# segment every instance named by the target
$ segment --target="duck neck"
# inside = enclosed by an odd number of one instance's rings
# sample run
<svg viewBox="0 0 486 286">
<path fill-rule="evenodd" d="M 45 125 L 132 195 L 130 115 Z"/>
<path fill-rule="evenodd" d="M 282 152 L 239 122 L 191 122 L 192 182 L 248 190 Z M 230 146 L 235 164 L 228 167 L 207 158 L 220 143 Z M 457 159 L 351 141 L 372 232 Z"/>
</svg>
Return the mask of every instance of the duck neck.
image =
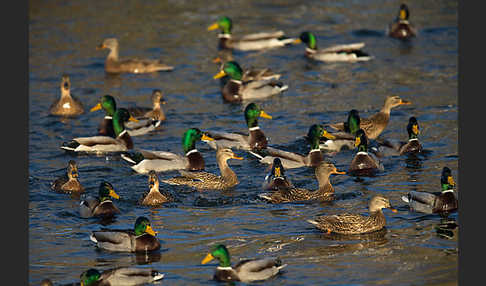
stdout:
<svg viewBox="0 0 486 286">
<path fill-rule="evenodd" d="M 316 176 L 319 184 L 319 192 L 324 193 L 333 193 L 334 191 L 330 182 L 329 177 L 330 174 L 324 174 Z"/>
<path fill-rule="evenodd" d="M 230 167 L 228 166 L 227 159 L 220 159 L 219 161 L 218 159 L 218 164 L 221 174 L 221 176 L 225 182 L 232 183 L 236 183 L 237 181 L 237 177 L 236 175 Z"/>
<path fill-rule="evenodd" d="M 124 123 L 119 121 L 120 120 L 112 120 L 113 128 L 117 137 L 121 135 L 122 135 L 123 131 L 125 131 Z"/>
<path fill-rule="evenodd" d="M 70 96 L 70 91 L 69 87 L 68 89 L 66 89 L 63 87 L 61 87 L 61 98 L 69 98 Z"/>
<path fill-rule="evenodd" d="M 382 113 L 387 114 L 385 115 L 390 115 L 390 114 L 392 107 L 393 106 L 389 105 L 386 101 L 385 103 L 381 110 L 379 111 Z"/>
<path fill-rule="evenodd" d="M 118 47 L 116 46 L 112 48 L 111 48 L 109 53 L 107 57 L 107 60 L 118 61 L 119 57 Z"/>
</svg>

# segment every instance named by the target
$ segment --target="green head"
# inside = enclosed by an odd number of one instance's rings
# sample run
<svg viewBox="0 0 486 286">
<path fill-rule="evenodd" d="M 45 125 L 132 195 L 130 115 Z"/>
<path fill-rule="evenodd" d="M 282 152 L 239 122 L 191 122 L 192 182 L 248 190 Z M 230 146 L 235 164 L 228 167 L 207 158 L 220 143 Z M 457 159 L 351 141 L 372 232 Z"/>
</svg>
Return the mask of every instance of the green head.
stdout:
<svg viewBox="0 0 486 286">
<path fill-rule="evenodd" d="M 205 264 L 209 262 L 214 259 L 217 259 L 219 262 L 219 266 L 222 267 L 229 267 L 231 266 L 229 253 L 227 249 L 224 245 L 219 244 L 215 246 L 211 252 L 207 254 L 205 258 L 201 261 L 201 264 Z"/>
<path fill-rule="evenodd" d="M 119 199 L 119 195 L 117 194 L 116 193 L 112 185 L 108 182 L 105 181 L 101 183 L 99 187 L 99 200 L 102 201 L 109 200 L 112 196 L 112 198 Z"/>
<path fill-rule="evenodd" d="M 327 132 L 323 127 L 323 126 L 318 124 L 314 124 L 309 128 L 307 136 L 307 140 L 309 141 L 311 148 L 311 150 L 318 149 L 319 149 L 320 137 L 324 137 L 328 139 L 335 139 L 335 137 L 328 133 Z"/>
<path fill-rule="evenodd" d="M 442 171 L 441 180 L 442 190 L 444 191 L 453 189 L 455 185 L 454 179 L 453 179 L 451 171 L 448 167 L 444 167 Z"/>
<path fill-rule="evenodd" d="M 353 109 L 348 113 L 347 124 L 345 124 L 345 131 L 354 135 L 356 134 L 356 133 L 360 128 L 360 118 L 359 113 L 357 110 Z"/>
<path fill-rule="evenodd" d="M 419 127 L 417 119 L 414 117 L 410 117 L 409 122 L 407 126 L 407 130 L 409 137 L 409 139 L 413 139 L 418 138 L 419 131 Z"/>
<path fill-rule="evenodd" d="M 93 285 L 100 279 L 101 275 L 101 273 L 97 270 L 93 268 L 83 272 L 80 276 L 80 280 L 81 286 L 86 286 Z"/>
<path fill-rule="evenodd" d="M 241 81 L 243 72 L 242 69 L 238 63 L 234 61 L 227 61 L 223 66 L 222 70 L 220 70 L 218 74 L 214 75 L 213 78 L 216 79 L 226 76 L 228 76 L 232 79 Z"/>
<path fill-rule="evenodd" d="M 137 122 L 138 120 L 132 117 L 128 111 L 128 110 L 124 108 L 120 108 L 115 111 L 112 121 L 113 123 L 113 128 L 117 137 L 119 134 L 125 130 L 125 125 L 124 127 L 125 122 L 130 121 L 132 121 Z"/>
<path fill-rule="evenodd" d="M 116 110 L 116 103 L 114 98 L 110 95 L 104 95 L 101 99 L 99 103 L 90 109 L 90 113 L 91 112 L 102 109 L 104 110 L 106 115 L 109 116 L 114 116 L 114 114 Z"/>
<path fill-rule="evenodd" d="M 302 32 L 300 36 L 299 35 L 299 39 L 307 45 L 307 47 L 313 50 L 317 50 L 317 42 L 315 36 L 310 32 L 305 31 L 307 32 Z"/>
<path fill-rule="evenodd" d="M 186 153 L 194 149 L 195 149 L 195 145 L 197 141 L 203 140 L 210 141 L 214 140 L 214 139 L 208 136 L 208 135 L 197 128 L 190 128 L 183 134 L 182 143 L 185 154 Z"/>
<path fill-rule="evenodd" d="M 150 221 L 145 217 L 138 217 L 135 223 L 134 227 L 135 235 L 138 236 L 147 233 L 153 236 L 155 236 L 157 232 L 154 231 L 151 227 Z"/>
<path fill-rule="evenodd" d="M 254 103 L 249 103 L 246 107 L 244 112 L 245 118 L 248 128 L 257 127 L 258 125 L 258 118 L 261 117 L 269 119 L 272 119 L 272 116 L 268 115 L 265 111 L 261 109 Z"/>
<path fill-rule="evenodd" d="M 367 142 L 368 140 L 365 132 L 361 129 L 360 129 L 356 132 L 355 137 L 355 147 L 358 147 L 358 152 L 367 152 Z"/>
<path fill-rule="evenodd" d="M 213 23 L 212 25 L 208 27 L 208 31 L 214 30 L 219 28 L 222 32 L 224 34 L 231 34 L 232 26 L 232 21 L 229 17 L 223 16 L 224 17 L 220 17 L 217 22 Z"/>
</svg>

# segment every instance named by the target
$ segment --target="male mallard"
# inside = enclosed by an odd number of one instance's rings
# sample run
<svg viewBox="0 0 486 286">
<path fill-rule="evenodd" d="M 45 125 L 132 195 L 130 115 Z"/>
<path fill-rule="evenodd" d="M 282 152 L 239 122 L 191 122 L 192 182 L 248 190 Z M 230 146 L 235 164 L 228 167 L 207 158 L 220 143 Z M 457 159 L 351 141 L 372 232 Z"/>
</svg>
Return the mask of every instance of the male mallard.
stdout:
<svg viewBox="0 0 486 286">
<path fill-rule="evenodd" d="M 395 156 L 395 152 L 400 155 L 409 154 L 414 154 L 422 152 L 423 148 L 419 141 L 418 137 L 419 131 L 419 127 L 417 119 L 414 117 L 410 117 L 407 127 L 408 136 L 409 138 L 407 142 L 400 142 L 398 143 L 385 140 L 379 144 L 381 144 L 379 151 L 388 154 L 389 147 Z"/>
<path fill-rule="evenodd" d="M 81 218 L 87 218 L 95 216 L 106 217 L 110 217 L 121 212 L 113 203 L 109 197 L 119 199 L 119 195 L 115 191 L 112 185 L 108 182 L 104 181 L 105 182 L 100 183 L 99 189 L 98 198 L 89 197 L 81 201 L 79 210 Z"/>
<path fill-rule="evenodd" d="M 226 82 L 221 92 L 224 99 L 229 102 L 240 102 L 246 100 L 261 99 L 269 97 L 274 95 L 279 94 L 288 89 L 288 86 L 283 84 L 284 83 L 271 80 L 263 80 L 243 81 L 243 71 L 237 62 L 233 61 L 230 61 L 223 64 L 221 71 L 212 78 L 217 79 L 225 76 L 229 76 L 230 80 Z"/>
<path fill-rule="evenodd" d="M 186 185 L 201 190 L 224 190 L 233 187 L 239 183 L 237 176 L 228 165 L 227 160 L 234 159 L 243 160 L 243 157 L 237 157 L 230 148 L 222 148 L 217 150 L 216 157 L 221 176 L 206 172 L 191 172 L 183 170 L 179 170 L 181 176 L 175 177 L 167 180 L 163 180 L 163 182 L 173 185 Z"/>
<path fill-rule="evenodd" d="M 150 118 L 156 120 L 165 121 L 166 117 L 161 107 L 161 103 L 166 105 L 166 101 L 162 97 L 162 92 L 158 89 L 154 89 L 152 95 L 152 102 L 153 108 L 143 107 L 129 107 L 127 108 L 131 115 L 138 119 L 146 118 Z"/>
<path fill-rule="evenodd" d="M 316 200 L 321 201 L 329 201 L 334 199 L 334 189 L 331 184 L 329 178 L 331 174 L 345 174 L 345 172 L 341 172 L 337 170 L 335 166 L 331 163 L 326 162 L 322 161 L 315 169 L 315 175 L 318 181 L 319 189 L 314 191 L 309 190 L 301 188 L 290 187 L 286 188 L 281 188 L 274 192 L 270 194 L 262 194 L 259 196 L 270 202 L 275 203 L 298 201 Z"/>
<path fill-rule="evenodd" d="M 280 158 L 274 158 L 271 170 L 266 176 L 262 188 L 265 190 L 277 191 L 280 190 L 286 190 L 293 187 L 293 185 L 290 181 L 285 175 L 285 170 L 281 162 Z"/>
<path fill-rule="evenodd" d="M 406 40 L 416 36 L 416 31 L 413 26 L 409 22 L 409 10 L 407 4 L 401 4 L 400 6 L 399 13 L 397 17 L 394 22 L 389 25 L 388 31 L 388 35 L 391 37 Z"/>
<path fill-rule="evenodd" d="M 260 152 L 259 153 L 251 152 L 254 155 L 259 158 L 261 163 L 272 164 L 275 157 L 280 158 L 283 166 L 287 169 L 292 168 L 297 168 L 306 166 L 310 167 L 314 167 L 318 166 L 323 159 L 322 153 L 319 147 L 320 138 L 324 136 L 330 139 L 335 139 L 335 137 L 330 134 L 320 125 L 315 124 L 310 127 L 308 132 L 307 139 L 310 144 L 310 151 L 306 156 L 295 153 L 290 152 L 277 149 L 272 147 L 268 147 Z"/>
<path fill-rule="evenodd" d="M 337 139 L 329 139 L 326 137 L 321 137 L 320 144 L 319 146 L 321 150 L 330 151 L 340 151 L 343 149 L 354 149 L 355 138 L 355 134 L 358 129 L 359 131 L 360 119 L 358 110 L 353 109 L 348 113 L 348 117 L 346 122 L 344 122 L 344 132 L 336 132 L 331 134 Z"/>
<path fill-rule="evenodd" d="M 141 205 L 152 206 L 159 206 L 164 203 L 172 200 L 171 199 L 171 198 L 164 195 L 159 191 L 159 180 L 157 175 L 155 171 L 151 170 L 149 173 L 149 180 L 148 178 L 149 186 L 149 191 L 143 195 L 144 196 L 140 199 L 140 203 Z"/>
<path fill-rule="evenodd" d="M 51 189 L 55 191 L 61 192 L 76 193 L 81 193 L 85 191 L 78 179 L 79 175 L 77 166 L 75 160 L 70 160 L 68 163 L 67 172 L 61 177 L 55 180 L 51 185 Z"/>
<path fill-rule="evenodd" d="M 241 79 L 242 82 L 254 81 L 267 80 L 278 80 L 281 76 L 281 74 L 275 73 L 269 68 L 264 68 L 260 69 L 256 68 L 247 68 L 242 70 L 244 71 Z M 217 57 L 212 61 L 215 63 L 220 63 L 222 68 L 226 62 L 234 61 L 233 57 L 231 53 L 226 56 L 221 57 Z M 221 77 L 221 81 L 222 80 L 229 76 Z M 222 86 L 224 87 L 227 81 L 226 80 Z"/>
<path fill-rule="evenodd" d="M 135 223 L 134 230 L 117 230 L 103 229 L 99 231 L 93 231 L 90 237 L 91 240 L 96 243 L 99 248 L 111 251 L 134 252 L 146 252 L 160 249 L 161 245 L 156 236 L 156 232 L 151 227 L 150 221 L 145 217 L 138 217 Z"/>
<path fill-rule="evenodd" d="M 116 111 L 116 103 L 114 98 L 110 95 L 104 95 L 96 105 L 90 109 L 90 112 L 96 111 L 102 109 L 105 111 L 105 116 L 99 127 L 98 131 L 98 135 L 109 136 L 114 138 L 116 137 L 113 129 L 113 116 Z M 162 120 L 153 118 L 137 118 L 133 113 L 129 111 L 131 116 L 136 119 L 136 121 L 130 122 L 126 122 L 125 125 L 127 132 L 130 136 L 137 136 L 146 134 L 154 130 L 161 124 Z M 130 111 L 130 108 L 126 109 Z"/>
<path fill-rule="evenodd" d="M 113 125 L 116 136 L 116 139 L 108 136 L 102 136 L 82 137 L 74 138 L 72 141 L 63 143 L 62 147 L 60 148 L 68 151 L 92 153 L 100 154 L 114 152 L 123 152 L 133 148 L 133 143 L 131 138 L 125 129 L 124 123 L 129 120 L 135 120 L 126 109 L 122 108 L 115 111 L 113 118 Z"/>
<path fill-rule="evenodd" d="M 227 248 L 223 245 L 220 244 L 215 246 L 211 252 L 207 254 L 205 258 L 201 262 L 201 264 L 205 264 L 216 258 L 220 262 L 214 274 L 213 280 L 230 282 L 235 281 L 239 281 L 247 283 L 255 281 L 259 281 L 268 279 L 278 274 L 281 269 L 287 266 L 287 264 L 283 264 L 279 258 L 248 259 L 242 260 L 233 267 L 231 267 L 230 256 Z"/>
<path fill-rule="evenodd" d="M 446 215 L 457 210 L 458 208 L 458 201 L 454 191 L 455 183 L 452 176 L 451 171 L 448 167 L 444 167 L 442 171 L 441 180 L 442 192 L 438 192 L 432 193 L 412 191 L 406 196 L 402 196 L 402 200 L 408 203 L 411 210 L 428 214 L 437 213 L 441 215 Z"/>
<path fill-rule="evenodd" d="M 214 149 L 223 148 L 234 148 L 246 150 L 259 150 L 267 148 L 267 139 L 266 137 L 258 125 L 258 118 L 260 117 L 270 119 L 273 117 L 269 115 L 262 109 L 254 103 L 250 103 L 245 107 L 244 114 L 249 131 L 249 135 L 234 133 L 211 131 L 207 131 L 210 137 L 214 138 L 214 141 L 207 142 L 209 146 Z"/>
<path fill-rule="evenodd" d="M 189 128 L 183 135 L 182 140 L 182 144 L 185 155 L 183 156 L 169 152 L 161 151 L 140 150 L 120 155 L 124 160 L 132 164 L 131 168 L 137 172 L 145 174 L 152 170 L 158 172 L 162 172 L 174 170 L 179 170 L 183 169 L 192 171 L 197 170 L 203 170 L 205 166 L 204 159 L 195 146 L 198 141 L 212 141 L 214 139 L 204 132 L 196 128 Z"/>
<path fill-rule="evenodd" d="M 355 214 L 348 214 L 348 213 L 336 215 L 322 216 L 317 217 L 315 220 L 306 220 L 310 223 L 315 225 L 319 229 L 325 231 L 329 234 L 332 232 L 342 234 L 360 234 L 372 232 L 380 230 L 385 227 L 386 221 L 385 217 L 382 211 L 383 208 L 389 208 L 396 214 L 397 210 L 391 208 L 389 200 L 381 196 L 377 195 L 372 198 L 369 203 L 369 216 L 363 216 Z"/>
<path fill-rule="evenodd" d="M 386 127 L 389 121 L 390 117 L 390 112 L 392 108 L 402 105 L 408 105 L 412 103 L 406 100 L 402 100 L 399 96 L 388 96 L 385 101 L 383 108 L 377 113 L 368 118 L 360 118 L 360 128 L 364 130 L 368 139 L 376 139 Z M 345 131 L 344 123 L 342 121 L 341 123 L 331 124 L 327 125 L 337 130 Z"/>
<path fill-rule="evenodd" d="M 382 164 L 374 154 L 368 151 L 368 140 L 365 133 L 361 128 L 356 133 L 355 145 L 358 149 L 350 165 L 349 172 L 354 173 L 363 174 L 372 173 L 379 170 L 383 172 L 384 168 Z"/>
<path fill-rule="evenodd" d="M 169 71 L 173 70 L 173 67 L 162 63 L 160 60 L 146 59 L 139 59 L 135 58 L 131 59 L 119 59 L 119 52 L 118 54 L 119 44 L 117 38 L 106 38 L 97 48 L 98 50 L 103 49 L 109 49 L 110 51 L 105 61 L 105 71 L 108 73 L 118 74 L 119 73 L 149 73 L 161 71 Z"/>
<path fill-rule="evenodd" d="M 61 90 L 61 97 L 52 104 L 50 108 L 50 114 L 54 115 L 65 116 L 74 116 L 79 115 L 84 113 L 84 108 L 82 102 L 72 95 L 70 93 L 70 89 L 71 85 L 70 80 L 68 75 L 63 75 L 60 88 Z"/>
<path fill-rule="evenodd" d="M 298 39 L 293 42 L 296 44 L 304 42 L 307 46 L 305 51 L 308 58 L 320 61 L 329 62 L 350 62 L 367 61 L 373 58 L 372 57 L 360 50 L 366 45 L 363 43 L 358 43 L 339 45 L 332 46 L 325 49 L 318 49 L 316 37 L 310 32 L 302 32 Z"/>
<path fill-rule="evenodd" d="M 279 47 L 282 47 L 293 42 L 294 38 L 284 38 L 284 31 L 270 32 L 265 32 L 250 34 L 237 38 L 233 37 L 231 33 L 232 27 L 232 20 L 228 17 L 225 16 L 218 19 L 218 21 L 208 27 L 208 31 L 214 30 L 219 28 L 222 33 L 218 35 L 219 39 L 219 49 L 234 49 L 243 51 L 260 50 Z"/>
</svg>

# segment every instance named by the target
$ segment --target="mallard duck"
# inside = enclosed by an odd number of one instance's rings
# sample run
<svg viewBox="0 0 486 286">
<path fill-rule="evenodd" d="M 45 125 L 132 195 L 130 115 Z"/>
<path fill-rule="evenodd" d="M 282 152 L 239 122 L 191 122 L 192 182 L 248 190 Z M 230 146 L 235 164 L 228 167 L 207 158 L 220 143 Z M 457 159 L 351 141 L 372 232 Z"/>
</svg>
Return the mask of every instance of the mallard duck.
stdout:
<svg viewBox="0 0 486 286">
<path fill-rule="evenodd" d="M 215 140 L 206 133 L 196 128 L 189 128 L 183 135 L 182 140 L 182 144 L 185 155 L 183 156 L 169 152 L 161 151 L 139 150 L 120 155 L 124 160 L 132 164 L 131 168 L 138 173 L 145 174 L 152 170 L 158 172 L 162 172 L 181 169 L 193 171 L 198 170 L 203 170 L 205 166 L 204 159 L 199 151 L 195 148 L 197 141 L 210 141 Z"/>
<path fill-rule="evenodd" d="M 458 207 L 458 200 L 454 191 L 455 183 L 450 170 L 448 167 L 444 167 L 441 176 L 441 182 L 442 192 L 438 192 L 432 193 L 412 191 L 406 196 L 402 196 L 402 200 L 409 204 L 411 210 L 428 214 L 437 213 L 441 215 L 447 215 L 452 212 L 457 211 Z"/>
<path fill-rule="evenodd" d="M 306 220 L 310 223 L 314 225 L 319 229 L 325 231 L 329 234 L 332 232 L 340 234 L 359 234 L 368 233 L 380 230 L 385 227 L 386 221 L 385 217 L 382 211 L 383 208 L 389 208 L 396 214 L 397 210 L 392 208 L 388 199 L 378 195 L 372 198 L 369 203 L 369 216 L 363 216 L 355 214 L 347 214 L 349 213 L 325 216 L 320 216 L 313 220 Z"/>
<path fill-rule="evenodd" d="M 60 148 L 68 151 L 101 154 L 115 152 L 123 152 L 133 148 L 133 143 L 131 137 L 124 128 L 124 123 L 129 120 L 135 120 L 126 109 L 120 107 L 115 113 L 113 119 L 113 125 L 116 136 L 116 138 L 105 136 L 79 137 L 69 142 L 64 142 Z"/>
<path fill-rule="evenodd" d="M 301 33 L 298 39 L 294 41 L 295 44 L 304 43 L 307 45 L 306 50 L 306 56 L 311 59 L 327 62 L 350 62 L 367 61 L 373 58 L 361 50 L 365 45 L 365 43 L 358 43 L 339 45 L 332 46 L 325 49 L 317 49 L 317 42 L 316 38 L 313 33 L 305 31 Z"/>
<path fill-rule="evenodd" d="M 79 177 L 78 170 L 75 160 L 69 160 L 67 168 L 67 172 L 63 176 L 56 179 L 51 185 L 51 189 L 58 192 L 76 193 L 80 193 L 84 192 L 84 188 L 81 184 L 78 178 Z"/>
<path fill-rule="evenodd" d="M 234 281 L 239 281 L 247 283 L 255 281 L 259 281 L 268 279 L 278 274 L 281 269 L 287 266 L 287 264 L 283 264 L 279 258 L 248 259 L 242 260 L 233 267 L 231 267 L 230 256 L 227 248 L 223 245 L 220 244 L 215 246 L 211 252 L 207 254 L 200 264 L 205 264 L 214 259 L 219 260 L 219 265 L 216 269 L 213 279 L 219 281 L 225 281 L 229 282 Z"/>
<path fill-rule="evenodd" d="M 400 6 L 399 13 L 397 17 L 394 22 L 389 25 L 388 31 L 388 35 L 391 37 L 406 40 L 416 36 L 417 33 L 414 27 L 410 24 L 409 20 L 409 10 L 407 4 L 401 4 Z"/>
<path fill-rule="evenodd" d="M 260 194 L 259 196 L 272 203 L 277 203 L 297 201 L 306 201 L 311 200 L 326 201 L 330 201 L 334 199 L 334 189 L 331 184 L 329 178 L 331 174 L 345 174 L 345 172 L 341 172 L 337 170 L 335 166 L 331 163 L 326 162 L 322 161 L 315 169 L 315 175 L 318 181 L 319 185 L 319 189 L 314 191 L 309 190 L 301 188 L 290 187 L 284 188 L 280 188 L 276 191 L 270 194 Z"/>
<path fill-rule="evenodd" d="M 355 132 L 359 129 L 360 121 L 359 112 L 354 109 L 348 113 L 348 117 L 346 122 L 344 122 L 344 131 L 340 132 L 334 132 L 330 134 L 337 138 L 333 139 L 329 139 L 326 137 L 321 137 L 320 144 L 319 146 L 321 150 L 330 151 L 336 151 L 338 152 L 346 149 L 350 150 L 355 148 L 354 144 L 355 142 Z"/>
<path fill-rule="evenodd" d="M 148 268 L 122 267 L 118 267 L 116 268 L 107 270 L 100 272 L 96 269 L 92 268 L 85 271 L 80 275 L 80 284 L 76 283 L 70 284 L 65 284 L 65 286 L 70 285 L 93 286 L 112 286 L 119 285 L 132 286 L 150 283 L 163 279 L 164 275 L 156 270 Z M 50 280 L 45 282 L 51 284 L 41 284 L 44 285 L 53 285 Z"/>
<path fill-rule="evenodd" d="M 74 116 L 79 115 L 84 113 L 84 108 L 82 102 L 78 99 L 72 95 L 71 96 L 70 89 L 71 85 L 69 76 L 63 74 L 60 88 L 61 90 L 61 96 L 58 100 L 54 101 L 50 108 L 50 114 L 54 115 L 63 116 Z"/>
<path fill-rule="evenodd" d="M 99 198 L 89 197 L 81 201 L 79 210 L 81 218 L 87 218 L 95 216 L 106 217 L 110 217 L 116 214 L 120 213 L 120 211 L 113 203 L 110 198 L 119 199 L 119 195 L 115 191 L 112 185 L 108 182 L 104 181 L 105 182 L 100 183 L 98 197 Z"/>
<path fill-rule="evenodd" d="M 207 131 L 210 137 L 214 138 L 214 141 L 207 142 L 209 146 L 214 149 L 223 148 L 234 148 L 246 150 L 259 150 L 267 148 L 267 139 L 266 137 L 258 125 L 258 118 L 260 117 L 268 119 L 272 119 L 272 117 L 254 103 L 250 103 L 245 107 L 244 114 L 246 122 L 248 127 L 249 133 L 248 135 L 243 134 L 213 131 Z"/>
<path fill-rule="evenodd" d="M 173 185 L 186 185 L 201 190 L 224 190 L 233 187 L 239 183 L 237 176 L 230 168 L 226 160 L 233 159 L 243 160 L 243 157 L 237 157 L 230 148 L 217 149 L 216 157 L 221 176 L 218 176 L 214 174 L 205 172 L 191 172 L 183 170 L 179 170 L 181 176 L 175 177 L 162 182 Z"/>
<path fill-rule="evenodd" d="M 152 206 L 159 206 L 164 203 L 167 202 L 171 201 L 171 198 L 159 192 L 159 180 L 157 175 L 155 171 L 151 170 L 149 173 L 149 180 L 148 178 L 149 186 L 149 191 L 143 195 L 144 196 L 140 199 L 140 203 L 141 205 Z"/>
<path fill-rule="evenodd" d="M 154 89 L 152 95 L 152 102 L 153 108 L 143 107 L 129 107 L 127 108 L 131 115 L 138 119 L 149 118 L 156 120 L 165 121 L 166 117 L 161 107 L 161 104 L 166 104 L 166 101 L 162 97 L 162 92 L 158 89 Z"/>
<path fill-rule="evenodd" d="M 368 139 L 376 139 L 386 127 L 389 121 L 390 117 L 390 112 L 392 108 L 402 105 L 408 105 L 412 102 L 402 99 L 398 96 L 388 96 L 385 101 L 383 108 L 377 113 L 368 118 L 360 118 L 360 128 L 364 130 Z M 337 130 L 345 131 L 343 122 L 339 123 L 327 125 Z"/>
<path fill-rule="evenodd" d="M 99 248 L 111 251 L 132 252 L 145 252 L 157 250 L 161 247 L 159 240 L 156 237 L 156 233 L 151 227 L 150 221 L 145 217 L 138 217 L 134 226 L 134 230 L 117 230 L 103 229 L 99 231 L 93 231 L 90 237 L 91 240 L 96 243 Z"/>
<path fill-rule="evenodd" d="M 280 190 L 286 190 L 293 187 L 293 185 L 290 181 L 285 175 L 285 170 L 281 162 L 280 158 L 274 158 L 271 170 L 266 176 L 262 188 L 265 190 L 277 191 Z"/>
<path fill-rule="evenodd" d="M 243 82 L 253 81 L 268 80 L 278 80 L 281 76 L 281 74 L 275 73 L 269 68 L 256 68 L 250 67 L 252 68 L 247 68 L 243 69 L 242 68 L 243 72 L 241 80 Z M 221 57 L 219 56 L 212 60 L 215 63 L 219 63 L 221 71 L 223 68 L 225 63 L 230 61 L 234 61 L 233 57 L 231 53 L 227 55 Z M 228 78 L 228 76 L 219 78 L 222 80 Z M 224 81 L 223 87 L 227 81 Z"/>
<path fill-rule="evenodd" d="M 218 49 L 234 49 L 244 51 L 250 51 L 281 47 L 292 43 L 296 39 L 290 38 L 286 38 L 283 31 L 269 32 L 263 32 L 245 35 L 239 38 L 232 37 L 232 20 L 228 17 L 225 16 L 218 19 L 218 21 L 208 27 L 208 31 L 219 29 L 223 32 L 218 35 L 219 41 Z"/>
<path fill-rule="evenodd" d="M 223 64 L 222 68 L 218 74 L 214 75 L 213 79 L 223 78 L 221 77 L 229 76 L 230 80 L 226 82 L 221 92 L 224 99 L 229 102 L 240 102 L 246 100 L 261 99 L 269 97 L 274 95 L 279 94 L 288 89 L 288 86 L 283 84 L 284 83 L 271 80 L 259 80 L 243 81 L 243 71 L 238 63 L 234 61 L 230 61 Z"/>
<path fill-rule="evenodd" d="M 119 44 L 117 38 L 107 38 L 99 45 L 97 47 L 98 50 L 105 49 L 109 49 L 110 51 L 105 61 L 105 72 L 114 74 L 125 73 L 149 73 L 161 71 L 170 71 L 174 69 L 173 67 L 162 63 L 160 60 L 146 59 L 139 59 L 135 58 L 129 59 L 119 59 Z"/>
<path fill-rule="evenodd" d="M 113 127 L 113 116 L 116 111 L 116 102 L 114 98 L 110 95 L 104 95 L 96 105 L 90 109 L 90 112 L 96 111 L 102 109 L 105 111 L 105 116 L 103 120 L 100 124 L 98 131 L 98 135 L 109 136 L 115 138 L 115 133 Z M 137 118 L 134 114 L 129 111 L 130 115 L 137 121 L 127 122 L 126 121 L 125 126 L 127 133 L 131 136 L 138 136 L 146 134 L 156 129 L 161 124 L 162 120 L 153 118 L 142 117 Z M 136 110 L 134 113 L 137 114 Z M 130 108 L 126 109 L 129 110 Z"/>
<path fill-rule="evenodd" d="M 360 174 L 361 175 L 375 172 L 384 170 L 384 166 L 374 154 L 368 151 L 368 140 L 365 132 L 360 128 L 356 133 L 355 145 L 358 149 L 350 165 L 349 170 L 350 173 Z"/>
<path fill-rule="evenodd" d="M 259 158 L 261 163 L 268 164 L 272 164 L 275 157 L 279 157 L 285 169 L 304 167 L 304 166 L 315 167 L 319 165 L 323 160 L 323 155 L 319 147 L 320 138 L 325 136 L 330 139 L 335 139 L 335 137 L 330 134 L 319 124 L 315 124 L 310 127 L 307 135 L 307 139 L 310 144 L 310 151 L 306 156 L 299 154 L 277 149 L 272 147 L 268 147 L 258 153 L 256 152 L 249 152 Z"/>
<path fill-rule="evenodd" d="M 416 154 L 422 152 L 423 148 L 418 138 L 419 130 L 418 120 L 414 117 L 410 117 L 407 126 L 408 137 L 408 141 L 404 142 L 393 142 L 388 140 L 384 140 L 380 142 L 380 147 L 378 148 L 379 152 L 389 155 L 393 155 Z"/>
</svg>

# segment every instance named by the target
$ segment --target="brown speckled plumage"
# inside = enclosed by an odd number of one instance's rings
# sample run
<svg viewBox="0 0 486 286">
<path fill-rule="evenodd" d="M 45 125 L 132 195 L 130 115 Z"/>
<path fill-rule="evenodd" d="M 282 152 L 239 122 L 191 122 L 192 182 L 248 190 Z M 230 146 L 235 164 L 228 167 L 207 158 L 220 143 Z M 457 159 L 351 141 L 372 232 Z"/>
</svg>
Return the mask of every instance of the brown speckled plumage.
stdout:
<svg viewBox="0 0 486 286">
<path fill-rule="evenodd" d="M 80 193 L 84 192 L 84 188 L 81 184 L 78 179 L 79 173 L 78 175 L 78 171 L 75 160 L 70 160 L 68 164 L 67 171 L 63 176 L 55 180 L 51 185 L 51 189 L 58 192 L 75 193 Z"/>
</svg>

